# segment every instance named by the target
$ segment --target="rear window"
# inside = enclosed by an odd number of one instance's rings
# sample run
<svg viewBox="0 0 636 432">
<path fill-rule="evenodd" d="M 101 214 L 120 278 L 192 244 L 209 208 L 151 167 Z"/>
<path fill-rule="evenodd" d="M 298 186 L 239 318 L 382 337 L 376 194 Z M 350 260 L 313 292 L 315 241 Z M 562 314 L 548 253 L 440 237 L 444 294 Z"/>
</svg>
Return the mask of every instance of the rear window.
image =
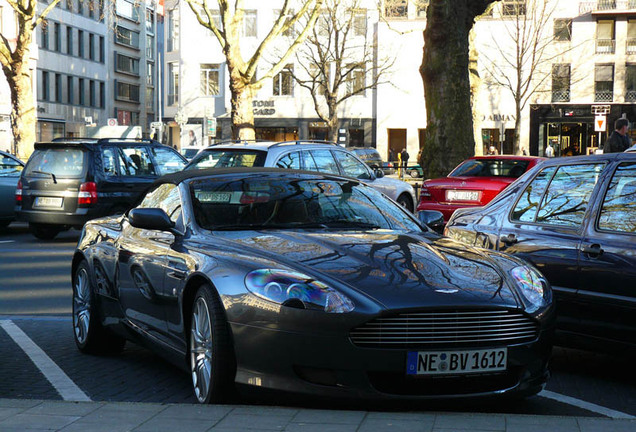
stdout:
<svg viewBox="0 0 636 432">
<path fill-rule="evenodd" d="M 215 149 L 213 150 L 207 150 L 199 154 L 187 167 L 187 169 L 219 168 L 232 167 L 263 167 L 266 157 L 266 153 L 262 151 L 254 150 Z"/>
<path fill-rule="evenodd" d="M 463 162 L 449 174 L 449 177 L 501 177 L 516 178 L 521 176 L 528 168 L 529 161 L 509 159 L 502 160 L 494 159 L 471 159 Z"/>
<path fill-rule="evenodd" d="M 82 177 L 84 172 L 85 160 L 85 151 L 80 148 L 63 147 L 65 148 L 57 148 L 37 149 L 31 156 L 26 166 L 24 171 L 26 175 L 35 176 L 44 176 L 52 174 L 58 177 Z"/>
</svg>

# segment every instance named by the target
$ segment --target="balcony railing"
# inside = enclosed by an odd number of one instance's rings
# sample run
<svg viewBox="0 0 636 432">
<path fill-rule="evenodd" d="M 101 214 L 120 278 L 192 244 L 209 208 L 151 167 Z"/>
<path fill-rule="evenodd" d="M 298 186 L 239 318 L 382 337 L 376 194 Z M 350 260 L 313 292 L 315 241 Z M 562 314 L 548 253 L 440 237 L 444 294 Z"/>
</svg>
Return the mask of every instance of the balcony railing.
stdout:
<svg viewBox="0 0 636 432">
<path fill-rule="evenodd" d="M 570 100 L 570 91 L 569 89 L 567 90 L 553 90 L 552 93 L 552 102 L 569 102 Z"/>
<path fill-rule="evenodd" d="M 613 39 L 596 39 L 596 54 L 614 54 L 615 52 L 615 40 Z"/>
<path fill-rule="evenodd" d="M 612 102 L 613 100 L 613 91 L 603 90 L 598 90 L 596 91 L 595 92 L 595 102 Z"/>
<path fill-rule="evenodd" d="M 627 38 L 626 47 L 626 54 L 636 54 L 636 38 Z"/>
<path fill-rule="evenodd" d="M 632 10 L 636 9 L 636 0 L 597 0 L 595 1 L 583 1 L 579 3 L 579 14 L 585 14 L 590 12 L 599 11 L 623 11 Z"/>
<path fill-rule="evenodd" d="M 625 95 L 625 102 L 636 102 L 636 90 L 628 90 Z"/>
</svg>

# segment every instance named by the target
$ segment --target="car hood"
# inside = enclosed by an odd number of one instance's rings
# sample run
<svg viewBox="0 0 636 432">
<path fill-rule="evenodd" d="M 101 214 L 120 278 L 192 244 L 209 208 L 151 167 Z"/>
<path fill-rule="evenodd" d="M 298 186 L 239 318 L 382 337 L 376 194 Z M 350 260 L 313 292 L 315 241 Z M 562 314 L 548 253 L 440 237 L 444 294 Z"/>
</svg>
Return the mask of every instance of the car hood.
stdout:
<svg viewBox="0 0 636 432">
<path fill-rule="evenodd" d="M 464 306 L 468 304 L 513 307 L 519 306 L 517 298 L 502 276 L 502 267 L 489 255 L 442 237 L 427 238 L 424 234 L 414 233 L 410 234 L 379 230 L 362 233 L 339 232 L 292 232 L 284 231 L 218 233 L 231 244 L 240 249 L 241 255 L 265 258 L 269 261 L 293 268 L 327 282 L 332 279 L 359 291 L 390 308 L 409 308 L 429 306 Z"/>
</svg>

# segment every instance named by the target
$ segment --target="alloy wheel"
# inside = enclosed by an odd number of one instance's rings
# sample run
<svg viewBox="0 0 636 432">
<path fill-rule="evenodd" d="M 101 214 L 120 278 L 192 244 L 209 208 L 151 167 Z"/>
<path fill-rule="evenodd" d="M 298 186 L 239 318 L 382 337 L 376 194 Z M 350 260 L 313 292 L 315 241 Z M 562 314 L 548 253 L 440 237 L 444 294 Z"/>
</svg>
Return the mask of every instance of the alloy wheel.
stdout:
<svg viewBox="0 0 636 432">
<path fill-rule="evenodd" d="M 199 402 L 205 402 L 208 400 L 212 378 L 213 345 L 210 313 L 207 304 L 203 297 L 198 297 L 193 308 L 191 324 L 190 341 L 191 370 L 194 390 Z"/>
<path fill-rule="evenodd" d="M 75 278 L 73 298 L 73 325 L 76 339 L 80 344 L 84 344 L 87 340 L 90 322 L 90 316 L 91 312 L 90 307 L 90 289 L 89 276 L 87 271 L 83 266 L 79 268 Z"/>
</svg>

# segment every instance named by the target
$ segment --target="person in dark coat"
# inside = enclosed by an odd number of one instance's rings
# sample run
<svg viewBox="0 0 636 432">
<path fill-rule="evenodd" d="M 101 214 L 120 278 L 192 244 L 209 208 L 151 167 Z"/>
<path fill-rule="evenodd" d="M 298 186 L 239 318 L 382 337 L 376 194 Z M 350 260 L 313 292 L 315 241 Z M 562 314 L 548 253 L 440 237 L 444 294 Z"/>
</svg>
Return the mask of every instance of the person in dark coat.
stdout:
<svg viewBox="0 0 636 432">
<path fill-rule="evenodd" d="M 609 138 L 606 142 L 603 148 L 603 153 L 607 153 L 622 152 L 629 148 L 631 144 L 630 138 L 626 135 L 629 128 L 629 121 L 625 118 L 618 118 L 615 123 L 615 129 L 612 133 Z"/>
<path fill-rule="evenodd" d="M 407 169 L 408 161 L 410 156 L 409 155 L 405 147 L 401 152 L 401 160 L 404 171 L 405 170 Z"/>
</svg>

